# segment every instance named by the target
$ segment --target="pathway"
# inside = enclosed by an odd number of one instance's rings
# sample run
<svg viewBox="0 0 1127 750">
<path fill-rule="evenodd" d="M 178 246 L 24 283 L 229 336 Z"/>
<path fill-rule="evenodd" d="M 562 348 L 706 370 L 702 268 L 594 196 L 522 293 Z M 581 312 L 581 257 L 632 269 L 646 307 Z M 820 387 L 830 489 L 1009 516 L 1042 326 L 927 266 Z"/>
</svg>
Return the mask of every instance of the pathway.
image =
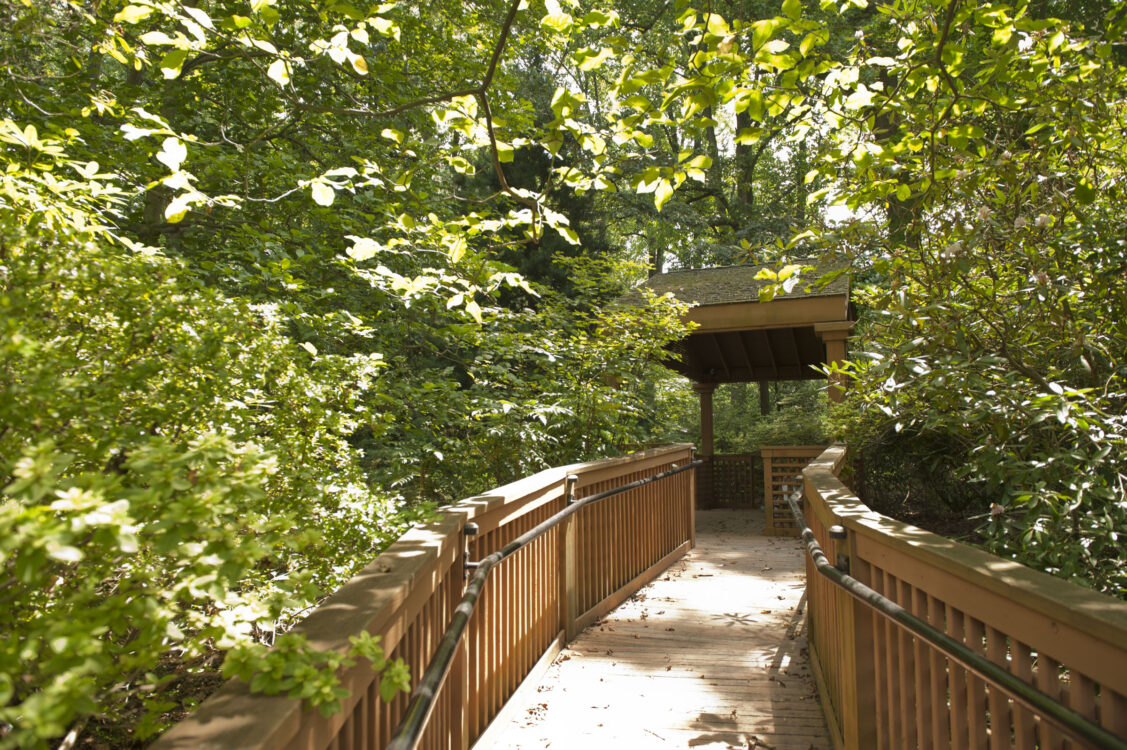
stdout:
<svg viewBox="0 0 1127 750">
<path fill-rule="evenodd" d="M 763 511 L 698 511 L 696 549 L 571 643 L 548 670 L 532 700 L 517 709 L 505 731 L 487 733 L 498 750 L 549 748 L 557 750 L 633 750 L 637 748 L 775 748 L 779 750 L 827 750 L 831 748 L 808 665 L 802 615 L 804 586 L 803 551 L 798 539 L 763 537 Z"/>
</svg>

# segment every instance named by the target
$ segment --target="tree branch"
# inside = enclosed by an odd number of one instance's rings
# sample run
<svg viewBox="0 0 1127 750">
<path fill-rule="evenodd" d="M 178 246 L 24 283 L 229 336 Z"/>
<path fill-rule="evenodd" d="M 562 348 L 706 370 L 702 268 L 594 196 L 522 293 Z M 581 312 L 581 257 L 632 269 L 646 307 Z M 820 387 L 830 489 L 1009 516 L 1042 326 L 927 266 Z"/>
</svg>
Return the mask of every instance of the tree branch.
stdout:
<svg viewBox="0 0 1127 750">
<path fill-rule="evenodd" d="M 390 109 L 377 111 L 359 108 L 325 108 L 303 103 L 295 103 L 295 108 L 306 111 L 343 116 L 359 116 L 379 119 L 394 116 L 420 107 L 451 100 L 458 97 L 473 96 L 483 97 L 491 86 L 502 55 L 506 46 L 515 18 L 523 0 L 512 0 L 497 41 L 495 45 L 484 77 L 476 87 L 452 91 L 406 103 Z"/>
</svg>

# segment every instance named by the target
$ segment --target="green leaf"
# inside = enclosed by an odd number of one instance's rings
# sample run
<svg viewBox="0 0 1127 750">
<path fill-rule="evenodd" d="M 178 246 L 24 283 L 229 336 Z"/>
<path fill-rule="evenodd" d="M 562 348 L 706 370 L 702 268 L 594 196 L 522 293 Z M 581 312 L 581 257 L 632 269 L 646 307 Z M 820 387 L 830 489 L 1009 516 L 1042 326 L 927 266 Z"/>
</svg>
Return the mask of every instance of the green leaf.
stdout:
<svg viewBox="0 0 1127 750">
<path fill-rule="evenodd" d="M 335 199 L 335 190 L 328 184 L 322 181 L 315 181 L 311 183 L 311 192 L 313 200 L 320 206 L 331 206 Z"/>
<path fill-rule="evenodd" d="M 1004 46 L 1009 42 L 1014 32 L 1014 27 L 1011 25 L 996 28 L 992 35 L 992 44 L 996 46 Z"/>
<path fill-rule="evenodd" d="M 559 226 L 555 228 L 564 238 L 569 244 L 576 246 L 581 244 L 579 236 L 573 229 L 567 226 Z"/>
<path fill-rule="evenodd" d="M 452 242 L 448 253 L 449 261 L 453 264 L 458 263 L 465 254 L 467 247 L 466 239 L 462 236 L 458 236 Z"/>
<path fill-rule="evenodd" d="M 463 157 L 459 156 L 448 156 L 447 161 L 456 171 L 462 174 L 467 174 L 471 175 L 475 173 L 475 169 L 471 163 Z"/>
<path fill-rule="evenodd" d="M 736 98 L 735 103 L 735 108 L 737 112 L 741 112 L 746 111 L 751 119 L 758 121 L 763 119 L 764 111 L 764 101 L 762 92 L 758 90 L 750 90 L 739 93 Z"/>
<path fill-rule="evenodd" d="M 151 46 L 162 46 L 175 45 L 177 41 L 170 37 L 165 33 L 161 31 L 149 31 L 139 37 L 140 41 L 145 44 Z"/>
<path fill-rule="evenodd" d="M 334 12 L 340 13 L 355 21 L 364 20 L 365 14 L 354 5 L 347 3 L 337 3 L 330 6 L 330 10 Z"/>
<path fill-rule="evenodd" d="M 347 249 L 346 252 L 349 256 L 358 262 L 370 259 L 385 249 L 381 244 L 371 238 L 351 235 L 346 238 L 353 240 L 353 246 Z"/>
<path fill-rule="evenodd" d="M 280 85 L 284 86 L 289 83 L 291 79 L 291 75 L 289 63 L 282 59 L 276 59 L 269 67 L 267 73 L 268 77 L 275 81 Z"/>
<path fill-rule="evenodd" d="M 401 33 L 400 27 L 394 22 L 388 19 L 378 17 L 369 19 L 368 23 L 372 28 L 385 37 L 392 37 L 396 42 L 400 41 Z"/>
<path fill-rule="evenodd" d="M 380 136 L 384 138 L 392 141 L 398 144 L 403 144 L 405 139 L 405 132 L 391 128 L 385 128 L 381 130 Z"/>
<path fill-rule="evenodd" d="M 182 163 L 186 160 L 187 154 L 187 150 L 183 143 L 177 137 L 170 137 L 165 139 L 162 145 L 162 150 L 156 154 L 155 158 L 174 172 L 178 171 Z"/>
<path fill-rule="evenodd" d="M 184 5 L 182 8 L 183 12 L 192 17 L 198 23 L 205 28 L 210 29 L 214 28 L 213 22 L 210 16 L 200 8 Z"/>
<path fill-rule="evenodd" d="M 399 692 L 409 692 L 410 688 L 409 672 L 407 666 L 400 658 L 387 665 L 381 677 L 379 691 L 382 701 L 390 703 Z"/>
<path fill-rule="evenodd" d="M 540 22 L 541 26 L 561 34 L 566 33 L 574 27 L 574 20 L 571 15 L 564 13 L 558 14 L 550 14 L 543 17 Z"/>
<path fill-rule="evenodd" d="M 48 556 L 56 560 L 69 563 L 77 563 L 84 559 L 84 555 L 82 551 L 76 547 L 55 542 L 49 542 L 47 546 L 47 552 Z"/>
<path fill-rule="evenodd" d="M 762 128 L 745 128 L 738 131 L 735 140 L 736 143 L 741 145 L 754 144 L 762 139 L 764 132 Z"/>
<path fill-rule="evenodd" d="M 709 13 L 707 19 L 707 29 L 708 33 L 718 36 L 726 36 L 731 33 L 730 27 L 723 17 L 714 13 Z"/>
<path fill-rule="evenodd" d="M 804 36 L 799 46 L 800 53 L 804 56 L 809 55 L 813 48 L 828 41 L 828 31 L 820 29 L 808 33 Z"/>
<path fill-rule="evenodd" d="M 656 209 L 660 212 L 664 206 L 672 196 L 674 192 L 674 188 L 668 180 L 662 179 L 656 187 L 654 201 Z"/>
<path fill-rule="evenodd" d="M 154 8 L 135 5 L 128 5 L 114 16 L 114 22 L 123 22 L 131 24 L 135 24 L 146 18 L 154 12 Z"/>
<path fill-rule="evenodd" d="M 178 223 L 185 217 L 190 207 L 189 199 L 187 194 L 182 194 L 175 197 L 167 206 L 164 213 L 166 221 L 173 224 Z"/>
<path fill-rule="evenodd" d="M 166 54 L 162 59 L 159 65 L 165 79 L 172 80 L 178 78 L 181 73 L 182 67 L 188 56 L 188 51 L 184 49 L 176 49 Z"/>
<path fill-rule="evenodd" d="M 653 109 L 653 105 L 647 97 L 638 94 L 634 94 L 623 100 L 623 104 L 643 112 Z"/>
<path fill-rule="evenodd" d="M 599 52 L 581 56 L 577 53 L 575 57 L 579 63 L 580 70 L 589 71 L 600 68 L 613 54 L 613 50 L 608 47 L 603 47 Z"/>
<path fill-rule="evenodd" d="M 582 17 L 582 23 L 586 26 L 594 28 L 608 27 L 617 25 L 619 21 L 619 14 L 615 11 L 592 10 Z"/>
<path fill-rule="evenodd" d="M 1095 188 L 1087 178 L 1083 178 L 1074 186 L 1074 194 L 1078 202 L 1084 205 L 1088 205 L 1094 202 L 1097 194 Z"/>
<path fill-rule="evenodd" d="M 797 20 L 800 18 L 802 11 L 802 4 L 801 0 L 784 0 L 782 7 L 783 14 L 787 17 L 793 20 Z"/>
<path fill-rule="evenodd" d="M 479 324 L 483 322 L 482 311 L 478 303 L 474 299 L 469 299 L 465 305 L 466 312 Z"/>
<path fill-rule="evenodd" d="M 770 40 L 778 29 L 782 26 L 782 22 L 776 19 L 762 19 L 752 23 L 752 48 L 758 51 L 766 42 Z"/>
</svg>

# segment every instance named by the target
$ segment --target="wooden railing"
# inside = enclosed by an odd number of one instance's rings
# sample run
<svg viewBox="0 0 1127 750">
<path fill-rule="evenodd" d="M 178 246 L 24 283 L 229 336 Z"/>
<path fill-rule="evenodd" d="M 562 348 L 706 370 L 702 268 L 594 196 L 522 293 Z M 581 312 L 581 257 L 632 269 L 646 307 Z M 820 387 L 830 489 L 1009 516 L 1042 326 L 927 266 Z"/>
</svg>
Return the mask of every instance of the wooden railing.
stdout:
<svg viewBox="0 0 1127 750">
<path fill-rule="evenodd" d="M 1120 737 L 1127 739 L 1127 604 L 880 515 L 867 508 L 836 478 L 845 456 L 844 446 L 831 446 L 804 471 L 805 520 L 831 561 L 848 567 L 850 575 L 1019 678 Z M 893 622 L 881 616 L 816 573 L 808 559 L 809 635 L 811 660 L 831 735 L 837 748 L 989 748 L 1050 749 L 1080 747 L 1051 724 Z M 831 538 L 829 531 L 834 524 L 845 528 L 844 538 Z"/>
<path fill-rule="evenodd" d="M 620 603 L 685 553 L 694 543 L 694 477 L 690 470 L 586 507 L 503 562 L 488 582 L 439 699 L 421 746 L 446 750 L 467 749 L 497 718 L 509 698 L 528 678 L 546 668 L 567 640 Z M 363 631 L 381 636 L 385 650 L 409 663 L 414 681 L 422 674 L 463 592 L 464 552 L 477 561 L 565 507 L 565 477 L 575 474 L 577 494 L 589 495 L 666 471 L 691 460 L 691 446 L 678 444 L 623 457 L 547 470 L 445 509 L 435 523 L 409 531 L 297 627 L 317 649 L 348 650 L 348 638 Z M 325 750 L 365 750 L 384 747 L 407 704 L 406 694 L 387 705 L 378 698 L 378 678 L 366 664 L 358 664 L 340 675 L 349 694 L 342 713 L 326 718 L 291 699 L 250 695 L 244 684 L 232 681 L 154 744 L 154 750 Z M 472 519 L 480 533 L 468 538 L 462 529 Z"/>
</svg>

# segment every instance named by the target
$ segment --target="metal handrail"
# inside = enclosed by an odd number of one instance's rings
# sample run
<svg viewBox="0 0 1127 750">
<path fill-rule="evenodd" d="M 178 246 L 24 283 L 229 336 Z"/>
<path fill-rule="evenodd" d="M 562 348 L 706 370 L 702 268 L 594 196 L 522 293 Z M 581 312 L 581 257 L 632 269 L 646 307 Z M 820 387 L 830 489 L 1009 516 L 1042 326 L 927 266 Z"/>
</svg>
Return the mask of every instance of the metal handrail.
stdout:
<svg viewBox="0 0 1127 750">
<path fill-rule="evenodd" d="M 1094 723 L 1089 719 L 1025 682 L 909 612 L 902 607 L 831 564 L 828 560 L 792 496 L 786 496 L 786 500 L 802 533 L 807 549 L 819 573 L 879 614 L 912 632 L 979 677 L 1008 694 L 1011 698 L 1037 713 L 1074 738 L 1098 748 L 1109 750 L 1127 750 L 1127 742 Z"/>
<path fill-rule="evenodd" d="M 418 685 L 415 689 L 401 721 L 387 746 L 387 750 L 415 750 L 433 711 L 436 698 L 451 668 L 455 654 L 490 572 L 496 565 L 572 515 L 584 506 L 674 475 L 704 463 L 698 459 L 658 474 L 576 500 L 569 498 L 568 506 L 478 562 L 466 562 L 467 568 L 474 571 L 466 587 L 465 593 Z"/>
</svg>

